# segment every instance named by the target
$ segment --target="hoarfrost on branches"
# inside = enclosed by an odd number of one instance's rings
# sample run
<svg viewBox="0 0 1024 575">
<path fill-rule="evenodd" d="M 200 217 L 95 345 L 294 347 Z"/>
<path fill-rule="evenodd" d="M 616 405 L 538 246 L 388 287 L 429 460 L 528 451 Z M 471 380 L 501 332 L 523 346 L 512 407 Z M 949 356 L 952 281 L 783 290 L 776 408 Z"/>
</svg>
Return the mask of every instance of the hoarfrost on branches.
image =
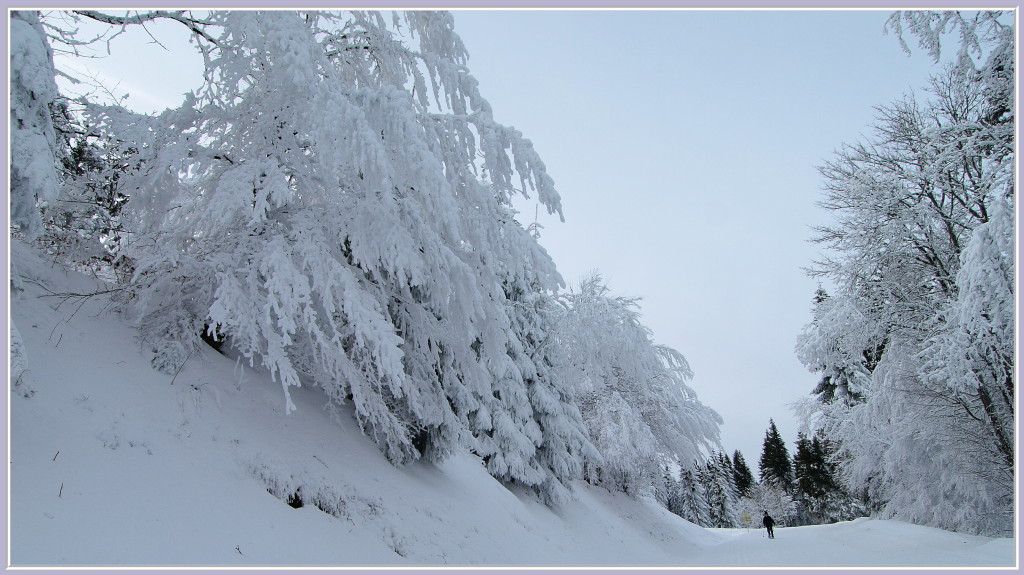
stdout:
<svg viewBox="0 0 1024 575">
<path fill-rule="evenodd" d="M 925 101 L 912 96 L 880 108 L 875 134 L 868 142 L 844 147 L 821 171 L 827 183 L 823 206 L 837 215 L 837 224 L 820 229 L 819 239 L 836 255 L 817 263 L 814 272 L 836 281 L 836 292 L 816 297 L 814 318 L 798 340 L 798 356 L 809 369 L 820 373 L 818 412 L 801 407 L 837 443 L 841 477 L 851 490 L 862 490 L 882 515 L 970 532 L 1001 535 L 1012 530 L 1014 450 L 1013 317 L 1013 222 L 1014 135 L 1013 96 L 1013 30 L 1000 12 L 954 13 L 908 12 L 895 14 L 888 23 L 902 36 L 903 24 L 938 61 L 944 32 L 960 31 L 960 52 L 932 78 Z"/>
<path fill-rule="evenodd" d="M 719 414 L 701 403 L 687 382 L 693 375 L 685 358 L 678 351 L 653 343 L 649 330 L 640 322 L 636 299 L 612 296 L 600 276 L 596 274 L 580 282 L 579 289 L 564 296 L 567 312 L 559 324 L 559 341 L 568 349 L 572 359 L 573 380 L 580 382 L 581 410 L 592 438 L 603 459 L 589 464 L 588 478 L 593 482 L 619 489 L 643 491 L 661 479 L 660 467 L 668 462 L 674 465 L 704 460 L 719 447 Z"/>
<path fill-rule="evenodd" d="M 94 11 L 73 11 L 50 27 L 59 42 L 77 45 L 68 23 L 83 17 L 123 29 L 161 18 L 183 23 L 204 61 L 204 84 L 177 107 L 152 116 L 79 98 L 62 135 L 72 150 L 60 207 L 49 212 L 47 241 L 67 259 L 95 257 L 117 271 L 109 277 L 124 284 L 115 299 L 139 327 L 140 338 L 156 369 L 174 372 L 207 342 L 268 372 L 282 386 L 285 413 L 295 410 L 289 390 L 308 385 L 322 389 L 334 414 L 349 404 L 360 426 L 392 462 L 439 461 L 457 449 L 471 449 L 498 480 L 531 488 L 547 503 L 566 499 L 570 483 L 601 465 L 620 473 L 618 489 L 650 484 L 652 465 L 636 458 L 642 452 L 660 462 L 693 459 L 717 442 L 720 419 L 685 386 L 690 369 L 679 352 L 652 344 L 630 303 L 612 303 L 610 317 L 587 316 L 590 305 L 561 296 L 562 279 L 535 235 L 518 221 L 513 198 L 535 194 L 548 212 L 562 216 L 559 195 L 531 143 L 520 132 L 497 123 L 466 66 L 467 52 L 454 31 L 452 14 L 437 11 L 394 12 L 246 11 L 212 11 L 199 18 L 187 12 L 157 11 L 116 16 Z M 592 328 L 604 347 L 580 347 L 567 327 Z M 601 357 L 619 346 L 618 335 L 625 335 L 638 356 Z M 594 373 L 612 377 L 596 388 L 580 382 Z M 65 249 L 71 240 L 94 246 L 94 251 Z M 622 409 L 617 423 L 602 411 L 612 405 Z M 622 443 L 627 429 L 636 443 Z M 40 158 L 55 159 L 52 147 Z"/>
</svg>

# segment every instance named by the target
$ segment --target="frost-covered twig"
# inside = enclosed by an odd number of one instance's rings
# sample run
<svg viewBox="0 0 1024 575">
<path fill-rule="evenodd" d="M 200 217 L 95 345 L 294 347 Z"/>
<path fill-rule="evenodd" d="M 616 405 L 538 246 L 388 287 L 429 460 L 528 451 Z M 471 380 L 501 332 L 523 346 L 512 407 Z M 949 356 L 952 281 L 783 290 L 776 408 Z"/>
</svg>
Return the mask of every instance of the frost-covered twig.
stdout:
<svg viewBox="0 0 1024 575">
<path fill-rule="evenodd" d="M 38 296 L 39 297 L 56 297 L 64 300 L 79 299 L 87 299 L 92 297 L 120 292 L 126 289 L 122 286 L 103 290 L 99 290 L 91 293 L 62 292 L 58 293 L 53 291 L 38 281 L 31 279 L 25 279 L 26 283 L 31 283 L 43 289 L 48 293 Z"/>
<path fill-rule="evenodd" d="M 190 29 L 193 33 L 214 45 L 219 45 L 217 41 L 207 33 L 202 27 L 210 24 L 207 21 L 184 15 L 189 11 L 176 11 L 172 12 L 159 10 L 143 13 L 136 12 L 133 16 L 115 16 L 92 10 L 74 10 L 75 14 L 108 24 L 125 26 L 137 24 L 141 25 L 148 21 L 160 19 L 168 19 L 180 22 Z"/>
</svg>

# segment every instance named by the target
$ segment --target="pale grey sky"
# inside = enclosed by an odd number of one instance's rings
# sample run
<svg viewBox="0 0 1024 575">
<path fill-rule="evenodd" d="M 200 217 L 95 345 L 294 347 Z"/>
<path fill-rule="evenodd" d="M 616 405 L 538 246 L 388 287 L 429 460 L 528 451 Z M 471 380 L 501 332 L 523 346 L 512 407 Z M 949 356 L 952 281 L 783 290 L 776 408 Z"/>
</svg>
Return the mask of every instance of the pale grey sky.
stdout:
<svg viewBox="0 0 1024 575">
<path fill-rule="evenodd" d="M 877 107 L 923 86 L 934 64 L 918 49 L 908 58 L 894 36 L 882 33 L 888 10 L 455 10 L 456 28 L 470 54 L 469 67 L 499 121 L 517 128 L 534 143 L 561 193 L 566 223 L 543 217 L 542 241 L 570 286 L 593 270 L 602 272 L 615 294 L 642 297 L 642 314 L 656 341 L 684 353 L 696 375 L 691 383 L 702 401 L 723 415 L 722 442 L 728 454 L 739 449 L 755 473 L 765 430 L 773 417 L 791 450 L 799 426 L 788 405 L 811 391 L 817 378 L 798 363 L 793 352 L 796 336 L 809 319 L 816 282 L 801 272 L 820 251 L 807 240 L 828 215 L 816 207 L 821 181 L 816 170 L 843 142 L 852 143 L 868 131 Z M 120 71 L 124 79 L 114 93 L 131 93 L 128 101 L 143 110 L 178 104 L 180 95 L 198 85 L 198 57 L 177 47 L 170 54 L 154 44 L 125 50 L 120 38 L 112 46 L 114 55 L 93 68 Z M 152 34 L 168 45 L 184 36 L 178 24 L 151 25 Z M 525 203 L 521 220 L 533 221 L 533 205 Z"/>
<path fill-rule="evenodd" d="M 868 131 L 878 105 L 889 103 L 909 90 L 923 87 L 933 64 L 919 49 L 907 57 L 895 36 L 882 33 L 888 10 L 692 10 L 456 11 L 456 29 L 470 53 L 469 67 L 499 121 L 516 127 L 532 140 L 562 196 L 566 222 L 543 218 L 543 243 L 570 285 L 594 269 L 601 271 L 616 294 L 643 297 L 642 313 L 656 340 L 685 354 L 695 373 L 692 385 L 702 401 L 723 415 L 722 442 L 728 454 L 738 449 L 755 472 L 769 418 L 774 419 L 792 452 L 799 426 L 788 405 L 811 391 L 818 380 L 795 359 L 796 336 L 809 319 L 816 282 L 801 271 L 821 250 L 807 240 L 829 216 L 815 206 L 822 185 L 816 169 L 844 142 L 852 143 Z M 525 221 L 533 220 L 534 210 L 523 207 Z"/>
</svg>

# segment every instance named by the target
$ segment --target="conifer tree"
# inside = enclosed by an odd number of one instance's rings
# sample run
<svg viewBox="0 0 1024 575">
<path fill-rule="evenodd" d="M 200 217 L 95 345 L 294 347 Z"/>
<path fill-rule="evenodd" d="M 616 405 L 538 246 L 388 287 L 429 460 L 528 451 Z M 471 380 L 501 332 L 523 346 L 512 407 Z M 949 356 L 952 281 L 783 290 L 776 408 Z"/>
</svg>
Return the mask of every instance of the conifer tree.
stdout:
<svg viewBox="0 0 1024 575">
<path fill-rule="evenodd" d="M 715 484 L 715 496 L 713 503 L 717 521 L 715 526 L 726 528 L 739 526 L 739 515 L 737 503 L 739 499 L 738 490 L 735 483 L 735 472 L 732 462 L 725 453 L 719 453 L 717 457 L 712 459 Z"/>
<path fill-rule="evenodd" d="M 775 484 L 787 491 L 792 490 L 793 478 L 792 465 L 788 451 L 773 420 L 770 420 L 770 426 L 766 432 L 759 464 L 760 479 L 762 483 Z"/>
<path fill-rule="evenodd" d="M 679 516 L 696 525 L 705 526 L 710 526 L 710 511 L 703 484 L 699 477 L 701 468 L 699 464 L 695 464 L 694 468 L 683 469 L 680 474 L 680 479 L 675 493 L 675 497 L 671 500 L 669 510 Z"/>
<path fill-rule="evenodd" d="M 825 445 L 819 438 L 820 433 L 809 439 L 802 433 L 798 434 L 797 448 L 793 464 L 796 487 L 798 492 L 810 498 L 821 499 L 837 488 L 828 457 Z"/>
<path fill-rule="evenodd" d="M 732 463 L 735 486 L 740 497 L 746 496 L 749 490 L 754 484 L 753 474 L 739 450 L 735 450 L 733 456 Z"/>
<path fill-rule="evenodd" d="M 820 428 L 813 437 L 809 438 L 801 432 L 798 437 L 796 453 L 794 457 L 795 490 L 794 496 L 798 506 L 798 517 L 803 524 L 819 524 L 851 519 L 865 515 L 866 511 L 862 502 L 851 496 L 839 482 L 837 468 L 833 461 L 834 449 L 822 430 Z"/>
</svg>

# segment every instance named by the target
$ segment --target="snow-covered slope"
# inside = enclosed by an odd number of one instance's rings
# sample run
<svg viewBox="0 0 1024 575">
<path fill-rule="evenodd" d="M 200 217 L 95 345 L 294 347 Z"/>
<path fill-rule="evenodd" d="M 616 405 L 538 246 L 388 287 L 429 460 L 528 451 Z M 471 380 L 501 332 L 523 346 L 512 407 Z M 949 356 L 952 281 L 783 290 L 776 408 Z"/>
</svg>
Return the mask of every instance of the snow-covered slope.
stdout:
<svg viewBox="0 0 1024 575">
<path fill-rule="evenodd" d="M 11 318 L 26 351 L 11 358 L 12 366 L 26 365 L 10 395 L 10 513 L 9 560 L 10 565 L 641 565 L 1012 565 L 1014 541 L 971 537 L 892 522 L 860 521 L 836 526 L 782 529 L 774 542 L 761 538 L 758 531 L 700 529 L 647 500 L 636 500 L 579 483 L 576 501 L 553 509 L 503 487 L 468 453 L 437 466 L 421 463 L 399 468 L 391 466 L 345 412 L 335 421 L 325 410 L 326 399 L 314 389 L 292 390 L 298 411 L 285 416 L 282 389 L 265 376 L 210 350 L 192 357 L 175 376 L 153 370 L 132 329 L 110 311 L 108 296 L 69 298 L 53 294 L 92 293 L 110 287 L 50 264 L 16 241 L 10 252 L 23 289 L 11 295 Z M 306 505 L 294 509 L 285 500 L 298 491 Z"/>
</svg>

